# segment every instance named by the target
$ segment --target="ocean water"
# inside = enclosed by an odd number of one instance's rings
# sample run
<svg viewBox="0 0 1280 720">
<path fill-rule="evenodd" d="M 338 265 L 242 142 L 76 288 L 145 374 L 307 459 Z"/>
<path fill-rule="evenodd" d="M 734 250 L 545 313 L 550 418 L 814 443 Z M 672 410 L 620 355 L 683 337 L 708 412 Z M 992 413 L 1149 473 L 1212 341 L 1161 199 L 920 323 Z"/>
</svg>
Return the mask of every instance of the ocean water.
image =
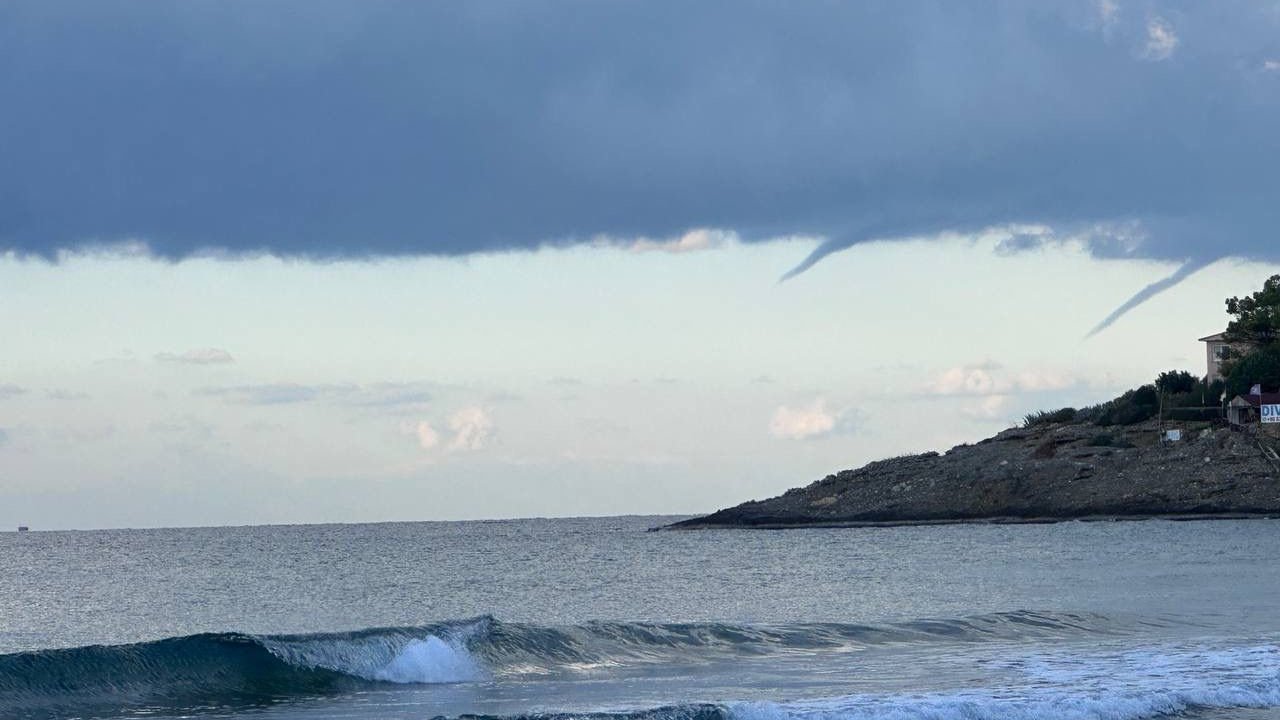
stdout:
<svg viewBox="0 0 1280 720">
<path fill-rule="evenodd" d="M 607 518 L 483 522 L 0 533 L 0 718 L 142 717 L 331 718 L 493 718 L 707 720 L 1013 719 L 1280 718 L 1280 521 L 1147 522 L 755 531 L 644 532 L 673 518 Z"/>
</svg>

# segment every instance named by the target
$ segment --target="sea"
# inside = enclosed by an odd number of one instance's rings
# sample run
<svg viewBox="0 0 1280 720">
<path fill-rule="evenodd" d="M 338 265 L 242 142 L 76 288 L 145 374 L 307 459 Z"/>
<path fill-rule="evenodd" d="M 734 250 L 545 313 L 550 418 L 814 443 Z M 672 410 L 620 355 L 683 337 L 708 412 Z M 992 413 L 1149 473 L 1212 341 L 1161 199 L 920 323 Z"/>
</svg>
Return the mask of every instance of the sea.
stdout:
<svg viewBox="0 0 1280 720">
<path fill-rule="evenodd" d="M 679 517 L 606 518 L 0 533 L 0 718 L 404 718 L 584 720 L 1138 720 L 1142 718 L 1280 719 L 1280 520 L 1118 522 L 829 529 L 646 532 Z"/>
</svg>

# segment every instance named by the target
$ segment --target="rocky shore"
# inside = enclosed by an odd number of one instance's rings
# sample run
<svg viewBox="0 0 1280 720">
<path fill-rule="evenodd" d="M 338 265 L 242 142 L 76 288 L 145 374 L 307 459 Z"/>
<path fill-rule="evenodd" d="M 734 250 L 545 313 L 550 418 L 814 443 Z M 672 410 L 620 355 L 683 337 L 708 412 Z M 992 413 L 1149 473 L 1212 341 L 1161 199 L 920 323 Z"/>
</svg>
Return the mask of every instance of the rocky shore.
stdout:
<svg viewBox="0 0 1280 720">
<path fill-rule="evenodd" d="M 774 498 L 750 502 L 670 525 L 669 529 L 900 525 L 972 522 L 1019 523 L 1098 519 L 1280 517 L 1280 441 L 1257 427 L 1231 428 L 1206 424 L 1182 425 L 1182 440 L 1164 442 L 1154 421 L 1137 425 L 1105 427 L 1075 423 L 1009 429 L 980 442 L 958 446 L 942 454 L 932 452 L 877 461 L 855 470 L 845 470 Z"/>
</svg>

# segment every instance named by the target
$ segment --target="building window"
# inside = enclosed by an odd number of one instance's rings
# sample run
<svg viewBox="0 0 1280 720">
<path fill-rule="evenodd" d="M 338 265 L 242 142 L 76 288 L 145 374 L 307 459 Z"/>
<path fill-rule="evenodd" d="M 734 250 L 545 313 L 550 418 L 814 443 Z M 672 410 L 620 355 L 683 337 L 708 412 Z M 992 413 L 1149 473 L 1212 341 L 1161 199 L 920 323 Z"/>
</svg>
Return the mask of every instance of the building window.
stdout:
<svg viewBox="0 0 1280 720">
<path fill-rule="evenodd" d="M 1228 346 L 1221 344 L 1213 346 L 1213 357 L 1216 362 L 1222 362 L 1226 357 Z"/>
</svg>

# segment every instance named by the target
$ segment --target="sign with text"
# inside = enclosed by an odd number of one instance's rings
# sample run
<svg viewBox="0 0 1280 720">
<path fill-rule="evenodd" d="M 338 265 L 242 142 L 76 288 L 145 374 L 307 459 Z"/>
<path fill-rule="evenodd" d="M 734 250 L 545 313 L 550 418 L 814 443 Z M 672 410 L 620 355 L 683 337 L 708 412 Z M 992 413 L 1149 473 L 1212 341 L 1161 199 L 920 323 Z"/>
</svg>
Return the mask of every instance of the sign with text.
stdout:
<svg viewBox="0 0 1280 720">
<path fill-rule="evenodd" d="M 1280 404 L 1265 404 L 1261 406 L 1261 423 L 1280 423 Z"/>
</svg>

